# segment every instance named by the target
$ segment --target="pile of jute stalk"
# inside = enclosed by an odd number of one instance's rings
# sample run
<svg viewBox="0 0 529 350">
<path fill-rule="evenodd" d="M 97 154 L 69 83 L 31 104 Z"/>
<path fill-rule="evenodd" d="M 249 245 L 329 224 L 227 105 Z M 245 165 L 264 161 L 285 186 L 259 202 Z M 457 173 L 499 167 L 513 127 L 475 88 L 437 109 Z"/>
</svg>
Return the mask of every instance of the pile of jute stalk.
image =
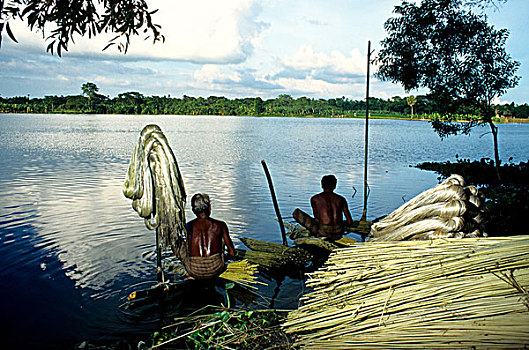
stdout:
<svg viewBox="0 0 529 350">
<path fill-rule="evenodd" d="M 258 265 L 266 269 L 279 269 L 291 267 L 302 268 L 313 256 L 304 250 L 292 247 L 288 247 L 281 244 L 254 239 L 246 237 L 241 237 L 240 239 L 245 245 L 251 249 L 250 251 L 247 250 L 237 249 L 236 252 L 237 257 Z"/>
<path fill-rule="evenodd" d="M 266 285 L 266 283 L 261 282 L 257 280 L 258 266 L 249 262 L 246 260 L 239 260 L 241 261 L 230 262 L 226 267 L 226 269 L 219 277 L 223 278 L 230 281 L 235 282 L 245 287 L 252 289 L 257 289 L 257 284 Z"/>
<path fill-rule="evenodd" d="M 529 235 L 503 238 L 472 238 L 423 241 L 381 242 L 359 243 L 352 247 L 335 250 L 324 267 L 308 277 L 307 286 L 313 291 L 302 298 L 303 306 L 289 314 L 284 325 L 286 332 L 292 334 L 300 347 L 317 349 L 408 348 L 420 347 L 425 348 L 523 348 L 529 344 Z"/>
</svg>

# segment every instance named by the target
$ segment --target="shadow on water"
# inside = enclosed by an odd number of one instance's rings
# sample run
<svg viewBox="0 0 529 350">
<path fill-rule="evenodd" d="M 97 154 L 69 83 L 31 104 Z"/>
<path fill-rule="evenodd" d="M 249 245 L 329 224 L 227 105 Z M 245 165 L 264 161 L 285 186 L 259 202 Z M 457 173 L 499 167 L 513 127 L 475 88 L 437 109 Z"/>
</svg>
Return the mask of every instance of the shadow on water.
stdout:
<svg viewBox="0 0 529 350">
<path fill-rule="evenodd" d="M 26 348 L 61 347 L 77 339 L 76 329 L 85 327 L 83 312 L 84 301 L 81 293 L 75 287 L 74 283 L 61 268 L 62 264 L 54 253 L 44 251 L 36 247 L 40 243 L 31 241 L 27 234 L 36 230 L 30 224 L 21 224 L 13 231 L 14 239 L 11 243 L 5 241 L 7 233 L 0 238 L 0 245 L 10 250 L 10 254 L 0 254 L 0 279 L 2 283 L 0 290 L 0 336 L 3 348 Z M 8 232 L 12 231 L 5 228 L 6 222 L 0 220 L 0 225 Z M 61 340 L 57 339 L 57 334 L 62 334 Z"/>
</svg>

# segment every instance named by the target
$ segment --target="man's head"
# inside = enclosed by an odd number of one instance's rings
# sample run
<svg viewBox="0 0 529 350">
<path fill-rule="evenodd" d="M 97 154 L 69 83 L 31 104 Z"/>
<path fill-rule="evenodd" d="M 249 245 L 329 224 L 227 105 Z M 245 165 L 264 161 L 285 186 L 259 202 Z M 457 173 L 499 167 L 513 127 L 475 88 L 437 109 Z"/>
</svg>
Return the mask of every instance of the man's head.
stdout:
<svg viewBox="0 0 529 350">
<path fill-rule="evenodd" d="M 191 201 L 191 205 L 193 213 L 198 216 L 201 213 L 205 213 L 209 215 L 211 209 L 209 196 L 206 194 L 197 193 L 192 197 Z"/>
<path fill-rule="evenodd" d="M 326 175 L 322 177 L 321 182 L 322 189 L 326 190 L 330 190 L 332 191 L 336 188 L 337 180 L 335 176 L 333 175 Z"/>
</svg>

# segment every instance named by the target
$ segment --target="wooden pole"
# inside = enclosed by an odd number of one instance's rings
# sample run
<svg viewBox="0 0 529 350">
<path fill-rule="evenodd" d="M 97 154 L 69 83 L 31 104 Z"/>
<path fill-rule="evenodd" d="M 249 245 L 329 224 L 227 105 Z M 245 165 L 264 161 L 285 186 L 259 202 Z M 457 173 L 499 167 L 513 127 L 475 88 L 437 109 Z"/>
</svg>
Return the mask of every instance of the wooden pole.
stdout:
<svg viewBox="0 0 529 350">
<path fill-rule="evenodd" d="M 156 248 L 157 268 L 157 279 L 159 283 L 165 283 L 165 282 L 162 265 L 162 261 L 160 245 L 159 239 L 158 228 L 156 228 Z"/>
<path fill-rule="evenodd" d="M 366 90 L 366 105 L 365 128 L 365 142 L 364 147 L 365 151 L 364 160 L 364 189 L 363 187 L 364 195 L 363 211 L 360 221 L 366 221 L 367 212 L 368 184 L 367 180 L 368 164 L 368 135 L 369 113 L 369 86 L 370 66 L 371 44 L 368 40 L 367 59 L 367 67 Z"/>
<path fill-rule="evenodd" d="M 283 244 L 285 246 L 287 246 L 287 243 L 286 234 L 282 218 L 280 212 L 275 193 L 271 177 L 265 161 L 266 160 L 262 160 L 261 162 L 268 182 L 274 207 L 279 223 L 282 236 Z"/>
</svg>

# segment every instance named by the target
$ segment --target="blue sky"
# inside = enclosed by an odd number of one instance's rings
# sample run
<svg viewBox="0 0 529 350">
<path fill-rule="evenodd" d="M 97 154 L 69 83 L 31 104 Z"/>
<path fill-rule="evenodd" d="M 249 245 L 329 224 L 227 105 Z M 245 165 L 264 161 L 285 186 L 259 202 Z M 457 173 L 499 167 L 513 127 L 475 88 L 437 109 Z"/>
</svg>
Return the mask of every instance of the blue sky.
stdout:
<svg viewBox="0 0 529 350">
<path fill-rule="evenodd" d="M 136 91 L 148 96 L 225 96 L 230 98 L 259 96 L 266 99 L 283 94 L 321 98 L 345 97 L 357 100 L 364 99 L 367 44 L 370 39 L 375 55 L 385 34 L 383 24 L 399 1 L 391 0 L 334 0 L 330 1 L 302 0 L 232 0 L 226 1 L 210 0 L 178 1 L 148 0 L 151 9 L 161 9 L 155 16 L 155 22 L 161 24 L 166 40 L 165 44 L 144 41 L 142 37 L 135 38 L 126 56 L 112 48 L 102 53 L 109 36 L 92 39 L 76 37 L 75 43 L 62 58 L 46 53 L 46 45 L 41 33 L 31 33 L 21 21 L 12 26 L 20 44 L 13 43 L 5 36 L 0 51 L 0 96 L 5 97 L 26 95 L 35 96 L 80 94 L 83 82 L 95 82 L 102 94 L 113 97 L 122 92 Z M 529 3 L 525 0 L 509 0 L 497 10 L 488 10 L 489 21 L 498 28 L 507 28 L 510 32 L 506 50 L 521 64 L 518 74 L 521 78 L 519 85 L 500 98 L 499 102 L 529 103 L 529 57 L 527 21 L 529 14 Z M 407 95 L 399 85 L 378 81 L 372 77 L 370 96 L 382 98 Z"/>
</svg>

